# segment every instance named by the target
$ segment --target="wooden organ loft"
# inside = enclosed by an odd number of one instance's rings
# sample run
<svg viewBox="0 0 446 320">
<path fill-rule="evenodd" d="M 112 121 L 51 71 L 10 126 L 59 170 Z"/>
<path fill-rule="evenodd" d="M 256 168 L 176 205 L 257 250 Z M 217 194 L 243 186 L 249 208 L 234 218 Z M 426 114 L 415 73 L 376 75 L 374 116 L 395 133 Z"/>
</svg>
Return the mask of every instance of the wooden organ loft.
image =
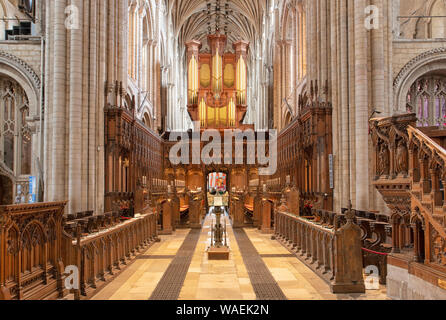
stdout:
<svg viewBox="0 0 446 320">
<path fill-rule="evenodd" d="M 200 123 L 200 128 L 214 128 L 218 129 L 233 128 L 255 128 L 251 125 L 247 126 L 242 124 L 247 110 L 247 67 L 246 63 L 249 43 L 245 41 L 238 41 L 233 44 L 235 53 L 225 53 L 227 37 L 218 32 L 208 36 L 208 42 L 211 52 L 199 52 L 202 46 L 201 42 L 194 40 L 186 43 L 188 72 L 188 111 L 192 120 Z"/>
</svg>

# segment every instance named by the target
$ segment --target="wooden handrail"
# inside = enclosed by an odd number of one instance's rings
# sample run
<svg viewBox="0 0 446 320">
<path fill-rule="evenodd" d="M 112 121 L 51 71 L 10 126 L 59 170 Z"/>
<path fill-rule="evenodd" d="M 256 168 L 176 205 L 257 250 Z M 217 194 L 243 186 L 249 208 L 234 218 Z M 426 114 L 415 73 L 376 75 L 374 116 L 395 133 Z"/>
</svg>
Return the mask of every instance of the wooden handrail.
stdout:
<svg viewBox="0 0 446 320">
<path fill-rule="evenodd" d="M 425 134 L 418 129 L 413 127 L 414 126 L 408 126 L 407 130 L 409 135 L 409 139 L 411 139 L 414 137 L 418 138 L 418 139 L 426 144 L 432 152 L 434 152 L 440 156 L 445 163 L 446 165 L 446 150 L 444 149 L 434 141 Z"/>
<path fill-rule="evenodd" d="M 324 226 L 308 219 L 291 214 L 282 210 L 275 210 L 275 237 L 285 245 L 301 259 L 309 267 L 329 283 L 333 293 L 361 293 L 365 292 L 365 288 L 363 276 L 362 245 L 360 238 L 361 232 L 360 228 L 349 220 L 339 229 L 334 226 Z"/>
</svg>

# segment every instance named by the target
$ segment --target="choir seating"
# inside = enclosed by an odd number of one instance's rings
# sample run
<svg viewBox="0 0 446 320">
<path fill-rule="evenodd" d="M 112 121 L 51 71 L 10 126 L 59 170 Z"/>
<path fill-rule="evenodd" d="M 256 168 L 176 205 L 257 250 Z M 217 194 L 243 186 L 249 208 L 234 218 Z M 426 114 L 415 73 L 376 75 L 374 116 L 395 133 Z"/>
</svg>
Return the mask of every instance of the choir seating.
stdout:
<svg viewBox="0 0 446 320">
<path fill-rule="evenodd" d="M 186 194 L 179 194 L 180 204 L 180 218 L 181 216 L 180 223 L 182 225 L 186 225 L 188 221 L 189 215 L 189 207 L 190 209 L 189 202 L 189 196 Z"/>
<path fill-rule="evenodd" d="M 87 299 L 113 279 L 130 264 L 134 261 L 137 256 L 145 252 L 149 245 L 159 240 L 157 236 L 156 216 L 150 208 L 145 208 L 141 213 L 132 218 L 122 217 L 118 212 L 96 215 L 95 224 L 91 230 L 81 219 L 73 232 L 73 226 L 65 227 L 60 240 L 61 244 L 62 260 L 65 266 L 71 265 L 79 267 L 80 274 L 80 288 L 73 291 L 75 299 Z"/>
<path fill-rule="evenodd" d="M 80 278 L 80 289 L 72 291 L 76 299 L 87 298 L 118 274 L 153 242 L 157 241 L 156 216 L 148 207 L 135 217 L 123 217 L 119 211 L 96 214 L 91 211 L 77 213 L 64 216 L 64 208 L 67 202 L 55 202 L 20 205 L 0 206 L 0 300 L 25 300 L 58 299 L 63 298 L 71 292 L 65 287 L 66 267 L 73 266 L 78 267 Z"/>
<path fill-rule="evenodd" d="M 27 300 L 56 299 L 62 297 L 68 293 L 63 286 L 64 272 L 64 266 L 68 262 L 63 260 L 63 255 L 61 249 L 63 214 L 66 202 L 46 203 L 0 206 L 0 300 Z"/>
<path fill-rule="evenodd" d="M 254 198 L 248 194 L 245 198 L 244 206 L 245 210 L 245 214 L 250 224 L 254 223 L 253 222 L 254 214 Z"/>
</svg>

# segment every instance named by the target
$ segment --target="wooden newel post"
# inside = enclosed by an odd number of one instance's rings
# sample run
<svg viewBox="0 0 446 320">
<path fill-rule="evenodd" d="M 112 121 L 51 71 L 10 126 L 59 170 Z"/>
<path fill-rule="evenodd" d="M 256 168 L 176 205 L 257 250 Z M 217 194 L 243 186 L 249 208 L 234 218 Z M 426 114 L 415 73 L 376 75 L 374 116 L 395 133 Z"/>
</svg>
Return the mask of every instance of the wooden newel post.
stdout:
<svg viewBox="0 0 446 320">
<path fill-rule="evenodd" d="M 260 228 L 261 224 L 261 220 L 260 222 L 261 216 L 262 199 L 261 197 L 258 193 L 254 199 L 253 218 L 253 226 L 256 228 Z"/>
<path fill-rule="evenodd" d="M 175 193 L 172 197 L 172 206 L 173 220 L 173 224 L 175 228 L 176 229 L 180 224 L 180 201 L 178 197 L 177 197 Z"/>
<path fill-rule="evenodd" d="M 400 253 L 399 234 L 399 220 L 397 217 L 393 216 L 391 219 L 392 227 L 392 253 Z"/>
<path fill-rule="evenodd" d="M 81 226 L 78 224 L 76 227 L 76 254 L 76 260 L 77 266 L 79 270 L 79 288 L 74 290 L 74 299 L 76 300 L 80 300 L 81 293 L 80 289 L 81 275 L 81 270 L 83 269 L 81 266 L 82 261 L 81 254 Z"/>
<path fill-rule="evenodd" d="M 271 219 L 273 212 L 273 204 L 271 201 L 264 199 L 262 202 L 262 209 L 261 213 L 262 217 L 261 232 L 266 234 L 271 233 L 274 231 L 271 226 Z"/>
<path fill-rule="evenodd" d="M 5 268 L 6 268 L 4 259 L 0 259 L 0 300 L 11 300 L 11 295 L 9 290 L 5 285 Z M 1 215 L 0 213 L 0 257 L 5 257 L 6 255 L 6 243 L 5 224 L 7 219 L 6 215 Z"/>
<path fill-rule="evenodd" d="M 189 217 L 190 227 L 193 229 L 201 229 L 202 225 L 202 212 L 203 206 L 202 202 L 204 198 L 202 192 L 200 191 L 194 192 L 196 191 L 192 192 L 189 192 Z"/>
<path fill-rule="evenodd" d="M 235 228 L 239 228 L 244 227 L 244 220 L 245 216 L 244 211 L 244 196 L 243 194 L 239 192 L 240 193 L 235 193 L 232 198 L 233 204 L 233 208 L 234 212 L 233 217 L 233 227 Z"/>
<path fill-rule="evenodd" d="M 334 293 L 365 293 L 365 287 L 363 273 L 362 248 L 361 239 L 361 228 L 353 222 L 354 214 L 350 204 L 349 209 L 346 213 L 347 223 L 335 232 L 335 252 L 337 252 L 335 262 L 335 277 L 331 285 L 331 291 Z"/>
<path fill-rule="evenodd" d="M 171 200 L 169 199 L 164 201 L 163 201 L 161 205 L 162 211 L 162 222 L 163 226 L 162 230 L 159 234 L 168 235 L 172 234 L 173 230 L 172 225 L 172 207 Z"/>
</svg>

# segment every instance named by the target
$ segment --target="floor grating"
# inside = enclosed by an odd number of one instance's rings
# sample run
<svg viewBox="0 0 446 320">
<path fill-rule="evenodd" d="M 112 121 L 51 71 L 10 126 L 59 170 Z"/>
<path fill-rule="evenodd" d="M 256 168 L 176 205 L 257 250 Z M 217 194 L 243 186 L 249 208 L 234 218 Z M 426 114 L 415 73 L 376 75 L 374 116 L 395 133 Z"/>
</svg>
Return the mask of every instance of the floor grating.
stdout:
<svg viewBox="0 0 446 320">
<path fill-rule="evenodd" d="M 142 255 L 135 258 L 138 260 L 149 260 L 154 259 L 152 260 L 163 259 L 174 259 L 175 257 L 175 255 Z"/>
<path fill-rule="evenodd" d="M 173 259 L 151 296 L 148 300 L 178 300 L 182 288 L 195 250 L 201 233 L 201 229 L 192 229 L 185 239 L 177 254 Z"/>
<path fill-rule="evenodd" d="M 260 254 L 260 257 L 263 258 L 296 258 L 295 254 Z"/>
<path fill-rule="evenodd" d="M 249 238 L 243 229 L 234 229 L 233 231 L 238 244 L 239 249 L 241 253 L 253 287 L 255 293 L 258 300 L 288 300 L 273 277 Z"/>
</svg>

